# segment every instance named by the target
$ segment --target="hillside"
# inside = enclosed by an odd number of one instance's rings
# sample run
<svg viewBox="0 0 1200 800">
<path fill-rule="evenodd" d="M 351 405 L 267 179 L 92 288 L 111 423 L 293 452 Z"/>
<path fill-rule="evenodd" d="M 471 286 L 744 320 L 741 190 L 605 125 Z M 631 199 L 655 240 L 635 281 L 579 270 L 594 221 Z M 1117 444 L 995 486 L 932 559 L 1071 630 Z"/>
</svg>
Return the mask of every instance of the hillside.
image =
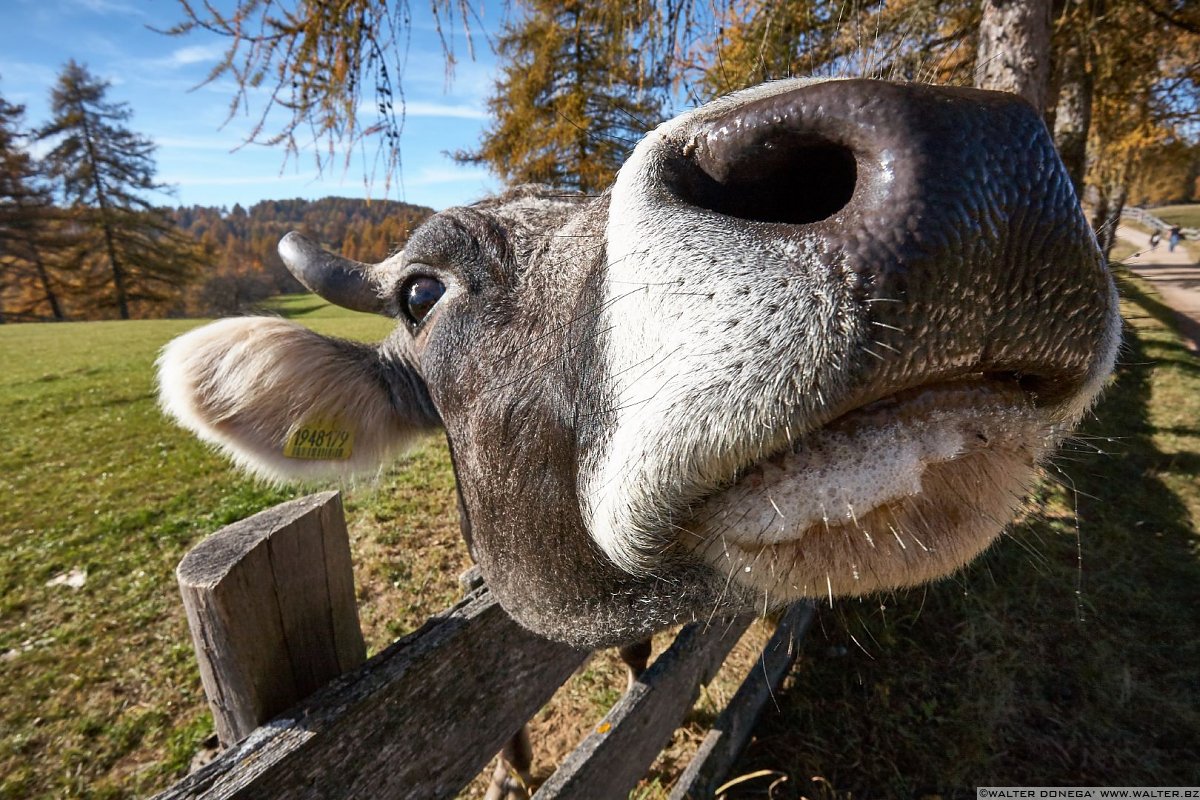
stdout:
<svg viewBox="0 0 1200 800">
<path fill-rule="evenodd" d="M 285 233 L 296 229 L 330 249 L 357 260 L 377 262 L 402 247 L 412 230 L 432 214 L 432 209 L 394 201 L 329 197 L 314 201 L 299 199 L 261 201 L 247 209 L 236 203 L 232 209 L 194 206 L 175 209 L 172 214 L 180 229 L 194 237 L 204 249 L 206 269 L 184 291 L 179 307 L 171 310 L 172 315 L 210 315 L 237 312 L 271 295 L 300 291 L 302 287 L 289 275 L 276 253 L 276 244 Z"/>
</svg>

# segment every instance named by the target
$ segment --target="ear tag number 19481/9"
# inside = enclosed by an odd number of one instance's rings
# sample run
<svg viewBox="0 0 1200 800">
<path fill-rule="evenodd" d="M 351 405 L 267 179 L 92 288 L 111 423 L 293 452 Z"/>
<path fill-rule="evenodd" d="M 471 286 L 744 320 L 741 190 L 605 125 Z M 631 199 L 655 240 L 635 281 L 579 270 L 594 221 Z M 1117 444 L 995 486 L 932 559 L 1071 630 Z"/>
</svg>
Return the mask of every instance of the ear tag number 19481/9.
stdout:
<svg viewBox="0 0 1200 800">
<path fill-rule="evenodd" d="M 353 430 L 336 420 L 317 420 L 304 423 L 293 430 L 284 447 L 283 453 L 287 458 L 312 460 L 345 460 L 350 458 L 354 438 Z"/>
</svg>

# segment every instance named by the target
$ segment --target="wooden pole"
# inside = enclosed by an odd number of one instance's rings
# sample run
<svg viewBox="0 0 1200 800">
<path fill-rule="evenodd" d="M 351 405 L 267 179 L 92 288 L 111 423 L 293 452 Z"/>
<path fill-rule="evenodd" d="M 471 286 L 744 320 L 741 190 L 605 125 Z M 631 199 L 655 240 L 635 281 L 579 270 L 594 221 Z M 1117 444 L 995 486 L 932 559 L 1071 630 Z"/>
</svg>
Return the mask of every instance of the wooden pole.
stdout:
<svg viewBox="0 0 1200 800">
<path fill-rule="evenodd" d="M 782 616 L 772 637 L 733 698 L 719 716 L 669 796 L 669 800 L 699 800 L 713 797 L 750 740 L 754 728 L 764 708 L 781 686 L 798 654 L 799 645 L 813 617 L 813 605 L 806 600 L 791 606 Z"/>
<path fill-rule="evenodd" d="M 177 575 L 203 681 L 221 745 L 232 745 L 321 686 L 365 661 L 365 647 L 358 621 L 348 539 L 339 493 L 331 491 L 300 498 L 267 510 L 216 532 L 192 549 L 178 565 Z"/>
<path fill-rule="evenodd" d="M 731 619 L 717 618 L 708 623 L 691 623 L 683 629 L 669 648 L 661 654 L 535 794 L 533 800 L 590 800 L 628 797 L 693 705 L 702 685 L 710 681 L 751 621 L 750 616 Z"/>
<path fill-rule="evenodd" d="M 487 765 L 507 740 L 551 698 L 558 687 L 585 661 L 588 653 L 546 640 L 518 626 L 484 587 L 335 681 L 228 750 L 221 757 L 158 796 L 155 800 L 261 800 L 266 797 L 293 800 L 408 800 L 456 797 Z"/>
</svg>

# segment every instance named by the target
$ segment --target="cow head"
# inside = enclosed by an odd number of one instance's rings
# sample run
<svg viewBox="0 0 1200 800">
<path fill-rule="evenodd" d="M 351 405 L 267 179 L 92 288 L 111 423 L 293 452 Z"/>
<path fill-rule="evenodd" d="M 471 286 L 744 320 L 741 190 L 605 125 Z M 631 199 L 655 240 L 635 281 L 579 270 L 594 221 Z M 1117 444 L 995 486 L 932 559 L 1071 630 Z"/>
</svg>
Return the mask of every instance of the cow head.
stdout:
<svg viewBox="0 0 1200 800">
<path fill-rule="evenodd" d="M 396 331 L 378 347 L 335 340 L 275 318 L 228 319 L 196 330 L 169 344 L 161 360 L 162 402 L 169 413 L 253 471 L 275 478 L 311 478 L 374 470 L 420 431 L 444 428 L 456 470 L 464 534 L 494 593 L 513 617 L 537 632 L 584 647 L 619 643 L 711 611 L 763 610 L 805 596 L 858 594 L 918 583 L 953 571 L 987 546 L 1010 520 L 1044 459 L 1091 405 L 1113 365 L 1120 330 L 1113 285 L 1044 126 L 1033 109 L 1011 95 L 847 79 L 775 82 L 727 97 L 666 122 L 640 142 L 609 192 L 590 199 L 529 187 L 436 215 L 414 233 L 403 252 L 373 266 L 346 261 L 290 233 L 279 249 L 298 279 L 334 303 L 395 317 Z"/>
</svg>

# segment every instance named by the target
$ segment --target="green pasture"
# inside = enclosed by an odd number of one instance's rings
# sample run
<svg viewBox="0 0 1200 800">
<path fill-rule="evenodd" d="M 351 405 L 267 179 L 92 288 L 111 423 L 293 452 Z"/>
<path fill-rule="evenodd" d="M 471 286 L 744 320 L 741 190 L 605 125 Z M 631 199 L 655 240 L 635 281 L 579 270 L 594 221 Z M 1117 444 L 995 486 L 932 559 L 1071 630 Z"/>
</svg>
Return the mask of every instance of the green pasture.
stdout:
<svg viewBox="0 0 1200 800">
<path fill-rule="evenodd" d="M 1150 209 L 1154 214 L 1166 222 L 1179 225 L 1186 228 L 1200 228 L 1200 204 L 1182 204 L 1180 205 L 1166 206 Z"/>
<path fill-rule="evenodd" d="M 157 409 L 152 365 L 163 343 L 201 322 L 169 320 L 0 326 L 0 407 L 4 444 L 0 452 L 0 487 L 7 501 L 0 507 L 0 626 L 0 798 L 135 797 L 162 787 L 181 775 L 202 739 L 211 732 L 172 571 L 185 550 L 218 527 L 299 493 L 240 478 L 214 453 L 166 420 Z M 375 650 L 456 598 L 456 575 L 466 559 L 458 537 L 452 478 L 443 445 L 435 439 L 408 456 L 376 485 L 350 488 L 347 507 L 354 523 L 364 627 Z M 384 319 L 337 310 L 310 296 L 279 300 L 274 310 L 327 333 L 366 340 L 380 339 L 391 327 Z M 48 583 L 71 570 L 87 571 L 86 583 L 78 589 Z M 383 530 L 378 520 L 404 520 Z"/>
<path fill-rule="evenodd" d="M 1171 315 L 1140 282 L 1124 280 L 1130 328 L 1117 379 L 1083 431 L 1051 466 L 1026 517 L 977 566 L 928 590 L 822 606 L 798 668 L 768 713 L 738 773 L 771 770 L 790 779 L 775 786 L 774 798 L 972 796 L 974 783 L 1186 785 L 1200 773 L 1200 482 L 1200 366 L 1171 329 Z M 0 518 L 0 798 L 139 797 L 181 777 L 198 745 L 211 732 L 172 571 L 180 556 L 207 532 L 300 492 L 241 479 L 219 457 L 165 420 L 156 408 L 152 364 L 162 344 L 199 321 L 174 320 L 0 326 L 0 485 L 5 497 Z M 457 597 L 456 575 L 466 565 L 445 446 L 433 437 L 373 484 L 348 487 L 346 496 L 361 612 L 370 648 L 375 651 Z M 272 309 L 327 333 L 372 341 L 387 333 L 387 321 L 335 309 L 306 295 L 279 300 Z M 613 685 L 587 673 L 574 685 L 575 707 L 597 715 L 615 697 Z M 746 781 L 730 796 L 766 798 L 770 777 Z M 664 767 L 638 796 L 663 797 L 674 775 Z M 53 583 L 72 570 L 87 571 L 81 588 Z"/>
</svg>

